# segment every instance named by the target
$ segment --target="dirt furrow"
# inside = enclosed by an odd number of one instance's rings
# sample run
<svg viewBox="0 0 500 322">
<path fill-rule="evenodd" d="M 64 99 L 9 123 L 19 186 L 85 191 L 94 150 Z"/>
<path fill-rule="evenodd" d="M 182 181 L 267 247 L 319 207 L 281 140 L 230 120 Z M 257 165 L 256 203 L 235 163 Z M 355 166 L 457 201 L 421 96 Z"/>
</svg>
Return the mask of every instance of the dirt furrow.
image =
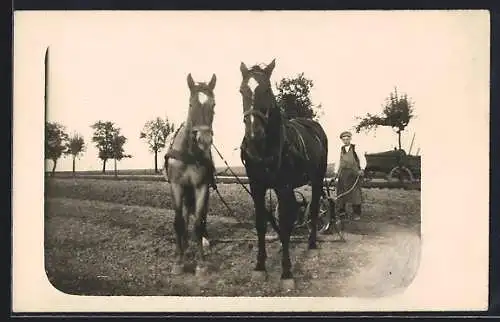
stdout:
<svg viewBox="0 0 500 322">
<path fill-rule="evenodd" d="M 213 270 L 203 281 L 193 276 L 194 265 L 188 264 L 186 275 L 176 276 L 170 274 L 171 264 L 175 254 L 173 239 L 173 214 L 171 210 L 140 206 L 126 206 L 121 204 L 98 201 L 61 198 L 49 198 L 46 207 L 46 266 L 49 278 L 56 287 L 67 293 L 95 295 L 191 295 L 226 296 L 382 296 L 408 284 L 414 274 L 412 269 L 418 261 L 419 239 L 415 233 L 385 225 L 383 230 L 375 230 L 372 223 L 348 228 L 346 243 L 330 242 L 332 237 L 321 236 L 320 250 L 315 254 L 308 251 L 305 243 L 293 243 L 291 251 L 293 268 L 297 283 L 297 290 L 284 294 L 279 290 L 280 258 L 279 242 L 272 242 L 267 245 L 269 280 L 263 283 L 255 283 L 250 277 L 255 261 L 256 248 L 251 240 L 256 238 L 252 222 L 242 223 L 233 218 L 213 215 L 209 217 L 208 230 L 213 239 L 239 239 L 240 241 L 213 244 L 207 254 Z"/>
</svg>

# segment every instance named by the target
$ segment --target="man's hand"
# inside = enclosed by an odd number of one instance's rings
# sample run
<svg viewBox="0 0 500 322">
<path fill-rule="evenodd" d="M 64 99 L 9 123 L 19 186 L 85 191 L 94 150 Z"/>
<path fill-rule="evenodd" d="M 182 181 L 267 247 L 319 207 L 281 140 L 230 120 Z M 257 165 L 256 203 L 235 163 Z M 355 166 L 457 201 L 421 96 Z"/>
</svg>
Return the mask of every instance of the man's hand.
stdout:
<svg viewBox="0 0 500 322">
<path fill-rule="evenodd" d="M 359 176 L 364 176 L 364 171 L 363 170 L 359 170 L 358 173 Z"/>
</svg>

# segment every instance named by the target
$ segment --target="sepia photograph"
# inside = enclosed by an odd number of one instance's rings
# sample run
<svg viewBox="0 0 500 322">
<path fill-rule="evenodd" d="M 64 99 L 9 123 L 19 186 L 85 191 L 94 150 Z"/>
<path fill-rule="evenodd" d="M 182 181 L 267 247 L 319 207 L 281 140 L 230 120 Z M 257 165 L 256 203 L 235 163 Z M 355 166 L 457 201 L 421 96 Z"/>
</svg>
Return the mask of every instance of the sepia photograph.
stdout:
<svg viewBox="0 0 500 322">
<path fill-rule="evenodd" d="M 23 212 L 22 224 L 35 229 L 44 271 L 35 273 L 61 294 L 85 297 L 138 297 L 245 298 L 266 299 L 301 298 L 317 303 L 308 307 L 332 311 L 334 304 L 319 305 L 319 298 L 363 299 L 367 302 L 402 296 L 424 272 L 458 277 L 477 275 L 476 283 L 460 282 L 449 289 L 439 277 L 417 283 L 432 297 L 432 287 L 451 294 L 443 306 L 487 306 L 488 230 L 489 19 L 487 11 L 361 11 L 287 12 L 270 11 L 216 12 L 110 12 L 18 12 L 14 18 L 15 60 L 15 110 L 23 110 L 22 125 L 40 137 L 40 165 L 31 181 L 42 197 L 40 207 L 19 196 L 18 202 L 35 207 L 30 214 Z M 445 256 L 462 256 L 452 268 Z M 465 192 L 451 192 L 460 181 Z M 20 265 L 24 275 L 30 265 Z"/>
</svg>

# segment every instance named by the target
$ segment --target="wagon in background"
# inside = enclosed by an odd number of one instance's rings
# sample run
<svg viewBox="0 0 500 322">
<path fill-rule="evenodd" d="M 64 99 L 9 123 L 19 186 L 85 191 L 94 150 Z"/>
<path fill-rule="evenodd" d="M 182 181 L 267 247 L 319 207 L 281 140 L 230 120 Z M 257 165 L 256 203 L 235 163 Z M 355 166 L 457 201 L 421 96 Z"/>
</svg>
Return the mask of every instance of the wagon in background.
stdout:
<svg viewBox="0 0 500 322">
<path fill-rule="evenodd" d="M 421 172 L 421 159 L 420 155 L 409 155 L 402 149 L 396 149 L 377 153 L 365 153 L 366 162 L 365 173 L 365 179 L 384 178 L 390 181 L 396 180 L 413 182 L 420 180 Z"/>
</svg>

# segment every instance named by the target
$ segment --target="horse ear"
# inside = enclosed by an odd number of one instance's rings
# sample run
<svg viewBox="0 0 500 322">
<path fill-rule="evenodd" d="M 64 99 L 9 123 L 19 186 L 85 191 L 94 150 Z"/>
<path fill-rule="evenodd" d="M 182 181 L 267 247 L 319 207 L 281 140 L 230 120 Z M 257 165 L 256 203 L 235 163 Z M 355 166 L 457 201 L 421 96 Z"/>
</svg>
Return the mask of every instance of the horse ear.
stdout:
<svg viewBox="0 0 500 322">
<path fill-rule="evenodd" d="M 210 89 L 213 91 L 215 87 L 216 83 L 216 76 L 217 75 L 213 74 L 211 79 L 208 85 L 209 85 Z"/>
<path fill-rule="evenodd" d="M 194 89 L 193 88 L 195 85 L 194 81 L 190 72 L 187 77 L 187 82 L 190 89 Z"/>
<path fill-rule="evenodd" d="M 240 70 L 243 76 L 244 76 L 248 73 L 248 69 L 246 65 L 244 64 L 246 63 L 241 62 L 240 66 Z"/>
<path fill-rule="evenodd" d="M 274 58 L 268 66 L 267 64 L 267 67 L 265 69 L 267 75 L 270 76 L 275 67 L 275 60 Z"/>
</svg>

